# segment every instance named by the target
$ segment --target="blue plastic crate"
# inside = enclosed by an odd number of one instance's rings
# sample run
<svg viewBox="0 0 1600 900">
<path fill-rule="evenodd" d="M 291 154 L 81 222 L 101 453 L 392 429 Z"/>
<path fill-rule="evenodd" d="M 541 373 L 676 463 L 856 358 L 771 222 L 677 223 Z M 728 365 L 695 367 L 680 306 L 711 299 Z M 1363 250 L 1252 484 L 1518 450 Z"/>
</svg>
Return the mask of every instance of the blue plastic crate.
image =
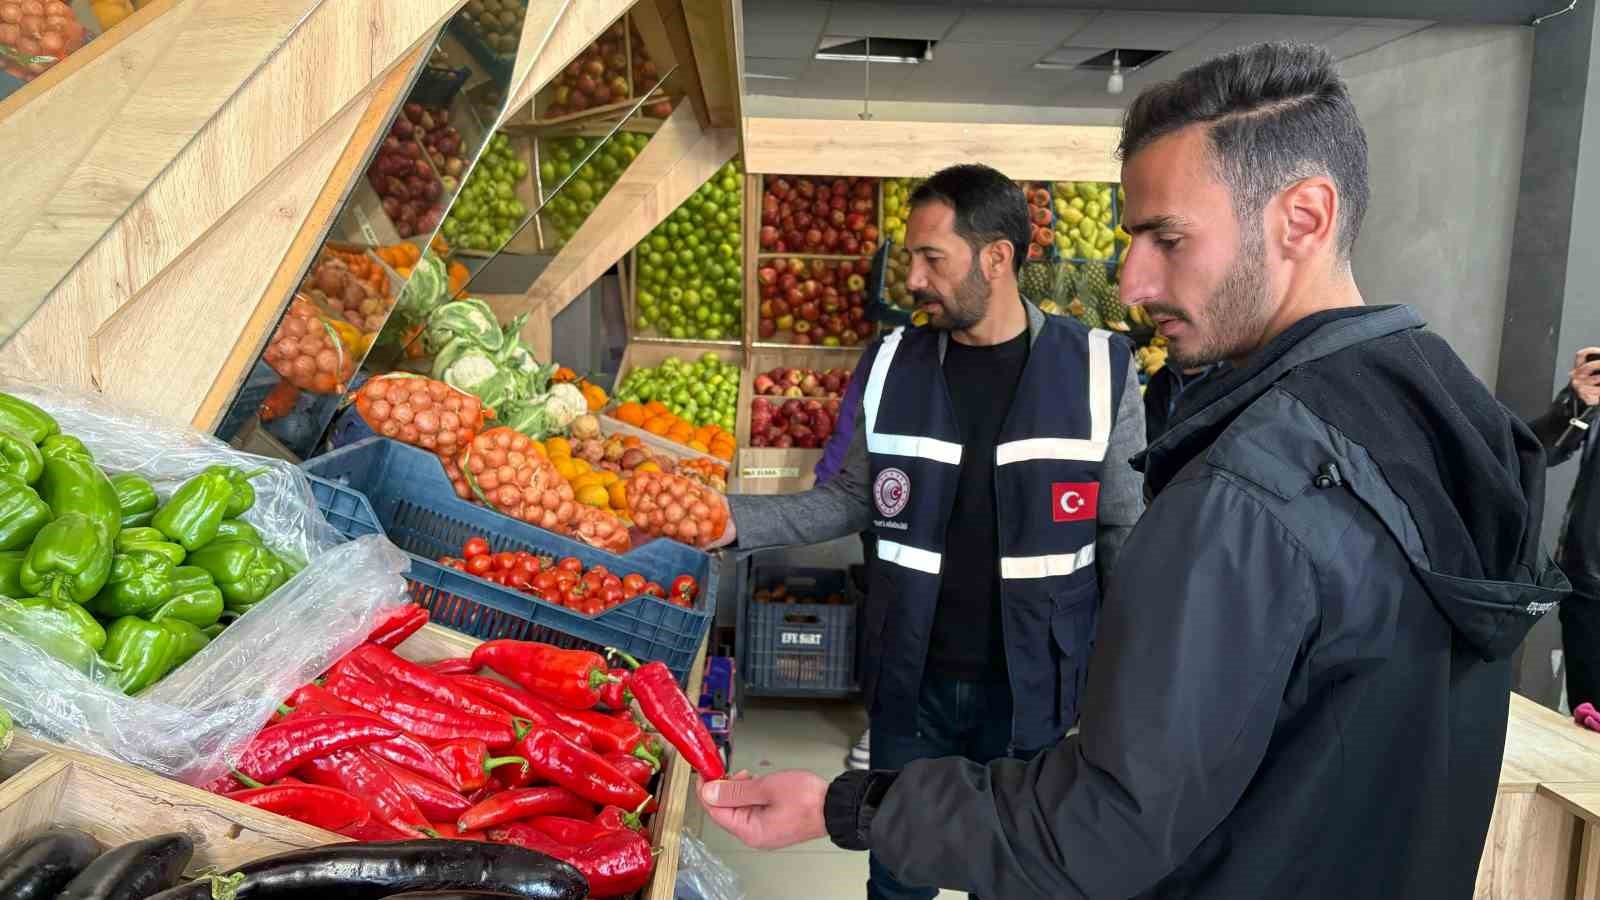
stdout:
<svg viewBox="0 0 1600 900">
<path fill-rule="evenodd" d="M 332 525 L 349 536 L 380 532 L 414 557 L 408 577 L 414 600 L 428 608 L 434 622 L 482 639 L 508 638 L 543 641 L 561 646 L 616 647 L 640 658 L 663 661 L 683 682 L 713 617 L 718 568 L 709 555 L 673 541 L 656 539 L 620 557 L 458 498 L 437 458 L 428 452 L 380 437 L 361 441 L 303 463 L 319 503 Z M 692 610 L 644 595 L 595 616 L 587 616 L 434 562 L 441 556 L 458 555 L 467 538 L 483 535 L 495 550 L 517 550 L 580 559 L 586 568 L 598 564 L 620 575 L 635 572 L 666 587 L 678 574 L 689 573 L 701 584 L 701 593 Z"/>
</svg>

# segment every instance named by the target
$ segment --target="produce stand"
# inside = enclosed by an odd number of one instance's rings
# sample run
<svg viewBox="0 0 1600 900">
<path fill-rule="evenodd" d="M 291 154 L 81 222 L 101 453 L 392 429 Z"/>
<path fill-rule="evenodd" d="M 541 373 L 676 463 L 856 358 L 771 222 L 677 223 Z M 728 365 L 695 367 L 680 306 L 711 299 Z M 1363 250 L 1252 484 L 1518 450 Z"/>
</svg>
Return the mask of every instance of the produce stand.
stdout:
<svg viewBox="0 0 1600 900">
<path fill-rule="evenodd" d="M 186 874 L 193 876 L 208 868 L 224 872 L 260 857 L 291 850 L 344 842 L 347 838 L 116 762 L 19 734 L 10 752 L 0 759 L 0 848 L 48 826 L 67 826 L 85 830 L 109 847 L 175 830 L 194 838 L 197 852 Z M 659 810 L 648 818 L 649 842 L 658 850 L 655 875 L 642 900 L 669 900 L 674 896 L 678 856 L 688 796 L 699 776 L 669 748 L 659 777 Z M 478 641 L 430 624 L 397 648 L 402 657 L 424 661 L 469 654 Z M 690 691 L 698 697 L 704 663 L 703 646 L 690 675 Z"/>
</svg>

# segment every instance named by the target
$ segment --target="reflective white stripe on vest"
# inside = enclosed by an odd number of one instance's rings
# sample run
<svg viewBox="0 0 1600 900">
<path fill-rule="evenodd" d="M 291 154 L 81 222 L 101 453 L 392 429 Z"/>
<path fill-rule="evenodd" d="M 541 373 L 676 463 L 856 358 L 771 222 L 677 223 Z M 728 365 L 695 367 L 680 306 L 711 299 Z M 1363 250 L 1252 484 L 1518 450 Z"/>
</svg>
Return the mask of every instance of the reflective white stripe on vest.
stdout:
<svg viewBox="0 0 1600 900">
<path fill-rule="evenodd" d="M 1074 553 L 1024 557 L 1001 557 L 1000 562 L 1000 572 L 1003 579 L 1020 580 L 1065 576 L 1092 565 L 1095 559 L 1095 544 L 1089 543 Z"/>
<path fill-rule="evenodd" d="M 933 575 L 940 575 L 942 560 L 941 554 L 910 546 L 880 539 L 877 543 L 876 556 L 878 560 L 892 563 L 907 568 Z"/>
<path fill-rule="evenodd" d="M 959 465 L 962 452 L 962 445 L 926 436 L 887 434 L 876 431 L 876 421 L 884 387 L 895 354 L 904 332 L 902 325 L 885 337 L 875 358 L 863 395 L 863 404 L 869 453 L 926 459 L 950 465 Z"/>
<path fill-rule="evenodd" d="M 1089 368 L 1087 384 L 1091 422 L 1090 437 L 1086 439 L 1036 438 L 999 444 L 996 449 L 996 464 L 1001 465 L 1034 460 L 1066 460 L 1100 462 L 1105 458 L 1112 424 L 1112 385 L 1110 365 L 1109 331 L 1093 329 L 1089 337 Z"/>
</svg>

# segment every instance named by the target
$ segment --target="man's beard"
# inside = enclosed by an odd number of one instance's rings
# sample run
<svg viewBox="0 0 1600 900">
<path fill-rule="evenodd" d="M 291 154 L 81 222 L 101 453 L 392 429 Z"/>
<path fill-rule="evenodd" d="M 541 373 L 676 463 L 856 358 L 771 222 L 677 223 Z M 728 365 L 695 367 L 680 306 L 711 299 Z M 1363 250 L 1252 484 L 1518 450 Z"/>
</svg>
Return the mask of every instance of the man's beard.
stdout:
<svg viewBox="0 0 1600 900">
<path fill-rule="evenodd" d="M 1181 369 L 1201 367 L 1247 355 L 1254 350 L 1269 317 L 1269 299 L 1263 240 L 1247 240 L 1237 253 L 1224 278 L 1195 318 L 1158 302 L 1144 305 L 1149 314 L 1173 318 L 1191 324 L 1190 334 L 1184 340 L 1173 340 L 1168 346 L 1169 364 Z"/>
<path fill-rule="evenodd" d="M 947 299 L 928 291 L 912 291 L 912 297 L 919 306 L 929 303 L 939 303 L 939 312 L 929 313 L 929 324 L 936 329 L 962 331 L 975 327 L 985 316 L 992 293 L 992 286 L 982 275 L 975 261 L 961 282 L 956 286 L 953 297 Z"/>
</svg>

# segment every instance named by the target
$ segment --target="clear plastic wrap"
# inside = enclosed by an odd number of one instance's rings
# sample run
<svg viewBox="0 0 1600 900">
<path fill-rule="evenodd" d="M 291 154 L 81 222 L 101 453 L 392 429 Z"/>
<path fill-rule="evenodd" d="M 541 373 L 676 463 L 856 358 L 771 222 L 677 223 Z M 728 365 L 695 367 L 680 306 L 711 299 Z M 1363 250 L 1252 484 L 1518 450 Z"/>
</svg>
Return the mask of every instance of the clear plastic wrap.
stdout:
<svg viewBox="0 0 1600 900">
<path fill-rule="evenodd" d="M 744 900 L 746 895 L 738 877 L 728 866 L 710 852 L 706 845 L 685 830 L 681 837 L 678 875 L 675 884 L 676 900 Z"/>
<path fill-rule="evenodd" d="M 68 394 L 29 383 L 0 379 L 0 391 L 28 399 L 54 415 L 64 432 L 81 438 L 107 473 L 135 472 L 152 481 L 163 501 L 190 476 L 213 464 L 269 469 L 252 480 L 258 499 L 244 516 L 277 553 L 307 562 L 304 570 L 232 624 L 196 656 L 135 698 L 126 696 L 94 672 L 83 673 L 9 633 L 0 630 L 0 705 L 12 711 L 20 728 L 75 748 L 116 758 L 183 781 L 202 784 L 227 768 L 226 752 L 241 746 L 261 727 L 284 697 L 363 641 L 380 614 L 406 602 L 404 577 L 410 559 L 384 538 L 372 535 L 345 544 L 319 512 L 304 474 L 288 463 L 240 453 L 203 434 L 109 407 L 94 398 Z"/>
</svg>

